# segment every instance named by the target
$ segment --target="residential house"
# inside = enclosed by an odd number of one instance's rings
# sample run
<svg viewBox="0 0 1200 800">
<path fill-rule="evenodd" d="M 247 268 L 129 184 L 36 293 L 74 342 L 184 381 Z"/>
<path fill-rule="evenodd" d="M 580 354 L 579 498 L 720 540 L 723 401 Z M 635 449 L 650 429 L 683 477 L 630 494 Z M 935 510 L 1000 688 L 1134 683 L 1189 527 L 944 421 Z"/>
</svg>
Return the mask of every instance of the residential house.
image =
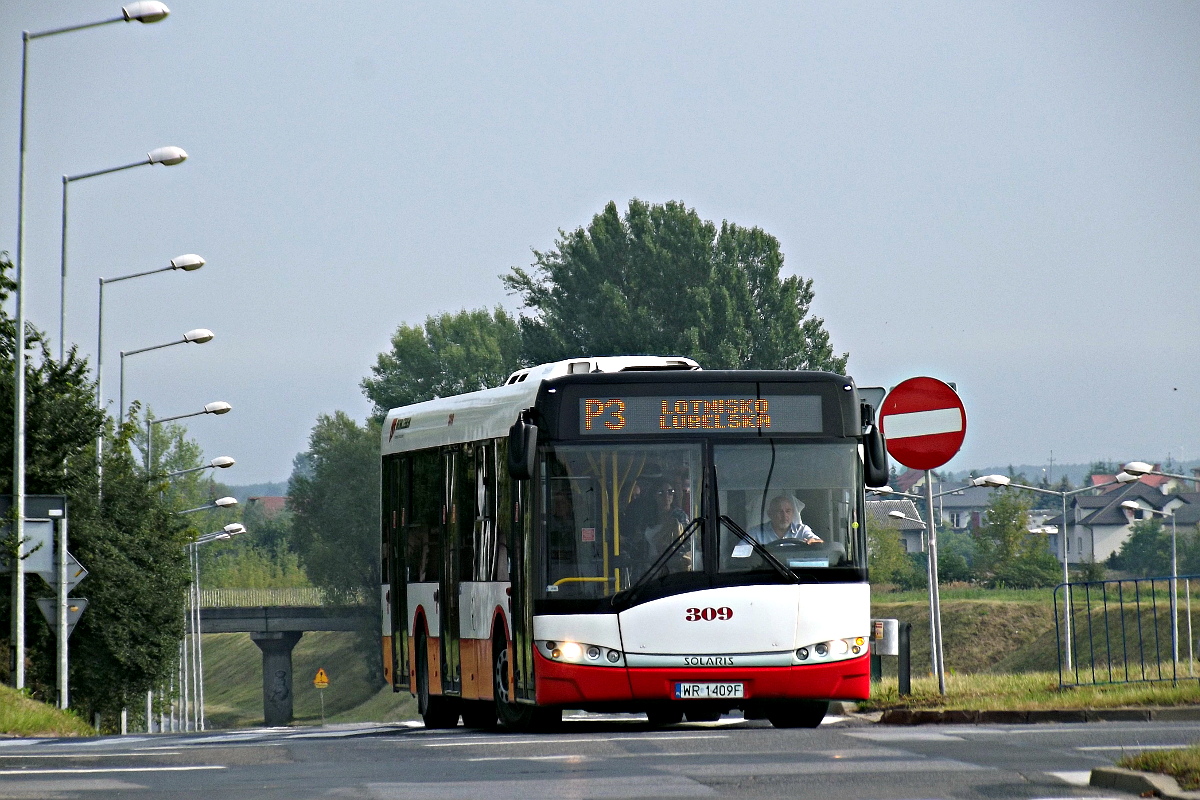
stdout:
<svg viewBox="0 0 1200 800">
<path fill-rule="evenodd" d="M 913 501 L 908 499 L 866 500 L 866 514 L 869 526 L 880 529 L 891 528 L 896 529 L 907 553 L 921 552 L 925 551 L 924 540 L 925 525 Z M 889 516 L 892 511 L 899 511 L 905 515 L 905 519 L 899 519 Z"/>
</svg>

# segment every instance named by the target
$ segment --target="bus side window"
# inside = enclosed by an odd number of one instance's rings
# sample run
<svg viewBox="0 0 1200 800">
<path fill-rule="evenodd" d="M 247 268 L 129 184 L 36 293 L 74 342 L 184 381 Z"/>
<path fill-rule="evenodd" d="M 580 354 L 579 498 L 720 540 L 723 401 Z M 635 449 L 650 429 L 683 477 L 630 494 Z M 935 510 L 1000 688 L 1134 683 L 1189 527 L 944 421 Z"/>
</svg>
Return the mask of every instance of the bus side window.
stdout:
<svg viewBox="0 0 1200 800">
<path fill-rule="evenodd" d="M 406 559 L 409 582 L 436 582 L 441 578 L 442 551 L 441 516 L 444 499 L 444 481 L 442 457 L 436 450 L 413 453 L 413 488 L 411 524 L 407 538 L 408 550 Z"/>
<path fill-rule="evenodd" d="M 478 544 L 476 518 L 477 514 L 476 501 L 476 448 L 464 445 L 454 456 L 455 477 L 454 481 L 453 516 L 452 522 L 456 525 L 459 551 L 458 562 L 458 580 L 469 582 L 477 579 L 475 571 L 476 555 Z"/>
<path fill-rule="evenodd" d="M 478 581 L 488 581 L 495 580 L 494 573 L 497 546 L 496 537 L 495 481 L 494 462 L 494 445 L 485 444 L 475 448 L 474 496 L 473 501 L 474 513 L 472 514 L 475 557 L 472 572 L 472 579 Z"/>
<path fill-rule="evenodd" d="M 495 526 L 496 534 L 496 551 L 493 562 L 493 580 L 502 581 L 510 581 L 510 552 L 508 544 L 512 527 L 514 494 L 512 490 L 512 482 L 505 467 L 507 454 L 507 440 L 501 439 L 495 442 L 492 450 L 493 456 L 493 481 L 495 486 L 496 508 Z"/>
</svg>

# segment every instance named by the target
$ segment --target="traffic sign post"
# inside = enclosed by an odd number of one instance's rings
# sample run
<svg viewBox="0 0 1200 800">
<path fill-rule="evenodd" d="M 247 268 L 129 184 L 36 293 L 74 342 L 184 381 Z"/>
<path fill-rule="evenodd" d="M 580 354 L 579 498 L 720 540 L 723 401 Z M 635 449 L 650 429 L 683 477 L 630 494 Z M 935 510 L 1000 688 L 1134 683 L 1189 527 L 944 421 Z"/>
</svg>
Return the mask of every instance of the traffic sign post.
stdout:
<svg viewBox="0 0 1200 800">
<path fill-rule="evenodd" d="M 904 381 L 892 389 L 885 398 L 879 413 L 879 423 L 889 454 L 904 466 L 925 471 L 925 482 L 928 574 L 927 583 L 930 599 L 931 629 L 931 658 L 934 671 L 938 678 L 940 694 L 945 695 L 946 691 L 939 590 L 936 530 L 933 519 L 932 470 L 944 465 L 958 452 L 965 438 L 967 423 L 965 409 L 955 389 L 945 382 L 929 377 L 916 377 Z"/>
<path fill-rule="evenodd" d="M 321 711 L 322 725 L 326 724 L 325 723 L 324 694 L 323 690 L 327 688 L 329 684 L 329 680 L 327 675 L 323 668 L 319 668 L 313 680 L 314 687 L 319 690 L 319 694 L 321 706 Z"/>
</svg>

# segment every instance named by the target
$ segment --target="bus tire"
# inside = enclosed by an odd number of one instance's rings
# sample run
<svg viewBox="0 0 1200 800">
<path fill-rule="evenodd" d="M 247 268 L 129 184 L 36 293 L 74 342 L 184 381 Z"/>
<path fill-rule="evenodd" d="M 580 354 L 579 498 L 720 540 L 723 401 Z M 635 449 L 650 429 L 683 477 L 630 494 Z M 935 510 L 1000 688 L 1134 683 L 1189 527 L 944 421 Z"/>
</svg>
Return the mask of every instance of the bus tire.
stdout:
<svg viewBox="0 0 1200 800">
<path fill-rule="evenodd" d="M 801 700 L 795 701 L 781 701 L 772 705 L 767 714 L 767 718 L 775 728 L 817 728 L 828 711 L 829 701 Z"/>
<path fill-rule="evenodd" d="M 525 732 L 549 730 L 561 723 L 561 709 L 541 708 L 516 702 L 509 691 L 510 681 L 509 647 L 506 640 L 498 637 L 494 644 L 493 663 L 493 693 L 496 716 L 503 727 L 514 731 Z"/>
<path fill-rule="evenodd" d="M 647 709 L 646 713 L 649 724 L 653 727 L 662 727 L 682 723 L 684 713 L 682 709 L 669 705 L 655 706 Z"/>
<path fill-rule="evenodd" d="M 452 728 L 458 726 L 459 710 L 457 699 L 431 695 L 429 686 L 428 649 L 427 636 L 423 633 L 418 636 L 416 648 L 416 674 L 418 710 L 426 728 L 437 729 Z"/>
</svg>

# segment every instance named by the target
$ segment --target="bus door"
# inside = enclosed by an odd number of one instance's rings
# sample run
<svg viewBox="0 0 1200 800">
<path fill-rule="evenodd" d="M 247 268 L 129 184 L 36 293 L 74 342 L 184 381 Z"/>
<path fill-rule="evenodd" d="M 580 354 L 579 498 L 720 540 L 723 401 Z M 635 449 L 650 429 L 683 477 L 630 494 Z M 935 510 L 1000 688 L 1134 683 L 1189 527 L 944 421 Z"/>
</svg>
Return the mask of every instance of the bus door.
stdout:
<svg viewBox="0 0 1200 800">
<path fill-rule="evenodd" d="M 458 473 L 464 455 L 456 448 L 444 450 L 444 494 L 445 502 L 443 518 L 444 540 L 442 574 L 439 590 L 440 596 L 440 644 L 441 684 L 443 694 L 458 696 L 461 692 L 461 680 L 459 600 L 460 582 L 460 520 L 462 516 L 457 488 L 460 483 Z"/>
</svg>

